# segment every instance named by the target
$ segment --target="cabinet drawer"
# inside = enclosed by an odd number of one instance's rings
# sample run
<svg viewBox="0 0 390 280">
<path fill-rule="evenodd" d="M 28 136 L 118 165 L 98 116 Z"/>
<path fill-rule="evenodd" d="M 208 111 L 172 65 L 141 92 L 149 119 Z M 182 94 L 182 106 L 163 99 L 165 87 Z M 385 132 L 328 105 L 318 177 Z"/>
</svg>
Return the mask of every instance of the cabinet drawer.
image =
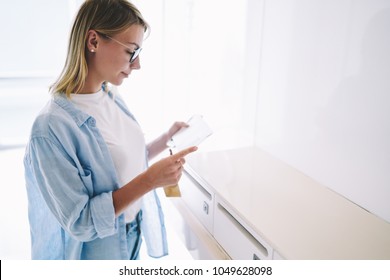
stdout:
<svg viewBox="0 0 390 280">
<path fill-rule="evenodd" d="M 233 259 L 241 260 L 250 259 L 272 259 L 272 248 L 258 236 L 253 234 L 253 230 L 252 230 L 242 222 L 240 222 L 236 214 L 223 202 L 216 196 L 214 216 L 214 237 L 229 255 Z"/>
<path fill-rule="evenodd" d="M 194 215 L 198 218 L 202 225 L 212 234 L 213 224 L 214 202 L 214 197 L 213 193 L 201 185 L 194 179 L 184 170 L 182 177 L 180 181 L 180 187 L 182 195 L 182 198 L 186 204 L 190 209 Z"/>
</svg>

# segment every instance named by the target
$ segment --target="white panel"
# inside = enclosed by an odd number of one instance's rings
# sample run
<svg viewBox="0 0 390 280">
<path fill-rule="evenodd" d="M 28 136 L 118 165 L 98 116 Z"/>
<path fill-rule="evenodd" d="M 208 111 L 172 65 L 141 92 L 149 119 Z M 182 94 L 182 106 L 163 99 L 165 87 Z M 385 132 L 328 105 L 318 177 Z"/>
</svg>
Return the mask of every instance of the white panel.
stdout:
<svg viewBox="0 0 390 280">
<path fill-rule="evenodd" d="M 273 249 L 263 240 L 247 225 L 242 221 L 232 208 L 222 201 L 217 194 L 215 201 L 214 222 L 214 237 L 229 255 L 232 259 L 239 260 L 257 260 L 272 259 Z"/>
<path fill-rule="evenodd" d="M 390 128 L 390 37 L 388 33 L 390 22 L 390 2 L 383 0 L 363 0 L 301 1 L 277 0 L 266 1 L 258 108 L 257 144 L 293 166 L 356 203 L 386 220 L 390 221 Z"/>
<path fill-rule="evenodd" d="M 170 199 L 177 211 L 177 212 L 166 213 L 168 221 L 173 223 L 178 236 L 184 243 L 186 248 L 194 259 L 213 260 L 231 259 L 206 229 L 188 207 L 184 201 L 180 199 Z"/>
<path fill-rule="evenodd" d="M 208 231 L 212 234 L 213 223 L 214 201 L 214 194 L 206 188 L 198 183 L 189 175 L 186 172 L 181 178 L 180 183 L 180 187 L 182 195 L 183 200 L 191 210 L 192 212 L 199 220 Z"/>
<path fill-rule="evenodd" d="M 284 258 L 276 251 L 274 251 L 273 254 L 273 260 L 285 260 L 285 258 Z"/>
</svg>

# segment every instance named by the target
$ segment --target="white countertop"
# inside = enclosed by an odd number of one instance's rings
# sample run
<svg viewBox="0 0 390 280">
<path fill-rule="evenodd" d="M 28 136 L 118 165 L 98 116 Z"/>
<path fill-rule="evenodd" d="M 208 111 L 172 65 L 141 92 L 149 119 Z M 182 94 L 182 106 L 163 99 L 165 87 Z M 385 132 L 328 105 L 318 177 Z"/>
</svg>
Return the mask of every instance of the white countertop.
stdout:
<svg viewBox="0 0 390 280">
<path fill-rule="evenodd" d="M 235 210 L 237 214 L 261 236 L 282 256 L 287 259 L 390 259 L 390 224 L 368 212 L 350 201 L 258 148 L 252 147 L 246 147 L 235 149 L 219 151 L 197 152 L 188 157 L 186 169 L 200 182 L 217 193 Z"/>
</svg>

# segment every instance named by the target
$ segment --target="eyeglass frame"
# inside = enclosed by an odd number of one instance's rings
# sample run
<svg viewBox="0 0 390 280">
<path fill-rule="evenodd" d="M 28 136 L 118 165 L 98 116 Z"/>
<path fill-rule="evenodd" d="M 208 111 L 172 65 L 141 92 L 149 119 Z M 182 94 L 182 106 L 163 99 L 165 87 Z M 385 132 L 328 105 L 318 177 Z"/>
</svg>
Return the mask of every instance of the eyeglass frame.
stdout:
<svg viewBox="0 0 390 280">
<path fill-rule="evenodd" d="M 138 46 L 133 52 L 130 52 L 131 57 L 130 58 L 129 62 L 130 64 L 134 63 L 134 62 L 138 57 L 142 49 L 142 48 Z M 107 38 L 112 40 L 117 43 L 123 46 L 128 49 L 130 47 L 121 42 L 105 34 L 103 34 L 99 32 L 96 32 L 100 35 Z"/>
</svg>

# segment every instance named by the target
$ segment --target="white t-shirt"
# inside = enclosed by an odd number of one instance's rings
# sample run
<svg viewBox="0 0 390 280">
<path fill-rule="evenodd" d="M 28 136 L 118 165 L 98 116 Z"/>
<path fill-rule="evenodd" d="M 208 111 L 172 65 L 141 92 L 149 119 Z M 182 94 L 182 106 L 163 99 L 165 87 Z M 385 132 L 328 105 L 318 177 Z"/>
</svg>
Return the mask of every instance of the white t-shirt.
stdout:
<svg viewBox="0 0 390 280">
<path fill-rule="evenodd" d="M 121 186 L 123 186 L 145 170 L 145 141 L 143 132 L 137 123 L 120 109 L 113 99 L 110 98 L 108 94 L 102 90 L 98 92 L 89 94 L 71 94 L 71 100 L 77 108 L 90 115 L 96 120 L 96 125 L 107 145 L 114 163 Z M 133 220 L 141 207 L 140 199 L 130 205 L 125 212 L 125 219 L 127 223 Z"/>
</svg>

